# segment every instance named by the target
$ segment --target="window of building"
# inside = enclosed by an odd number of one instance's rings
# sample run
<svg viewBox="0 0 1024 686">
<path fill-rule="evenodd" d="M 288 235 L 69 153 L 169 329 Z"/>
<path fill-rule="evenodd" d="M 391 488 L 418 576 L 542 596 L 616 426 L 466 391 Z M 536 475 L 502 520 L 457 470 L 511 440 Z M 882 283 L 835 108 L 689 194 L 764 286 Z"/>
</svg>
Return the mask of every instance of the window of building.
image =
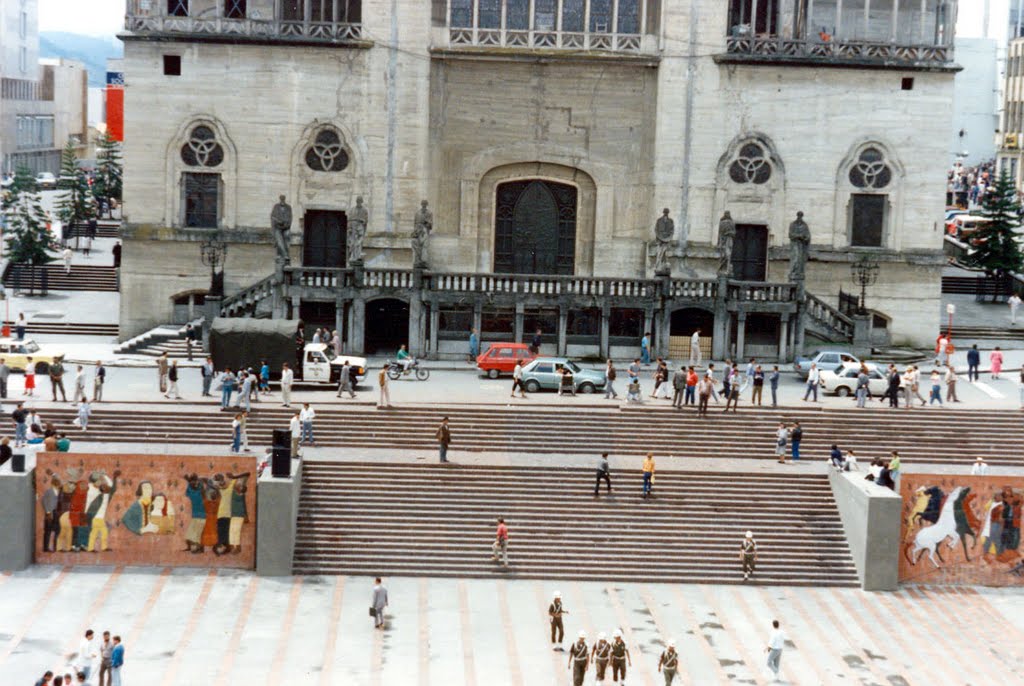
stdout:
<svg viewBox="0 0 1024 686">
<path fill-rule="evenodd" d="M 644 313 L 643 309 L 623 308 L 611 308 L 609 323 L 609 333 L 610 337 L 626 338 L 638 345 L 643 335 Z"/>
<path fill-rule="evenodd" d="M 767 34 L 774 35 L 777 29 L 777 0 L 730 0 L 729 21 L 730 35 L 737 36 L 756 34 Z"/>
<path fill-rule="evenodd" d="M 19 30 L 19 34 L 21 39 L 23 40 L 27 38 L 28 30 L 28 13 L 24 11 L 20 12 Z"/>
<path fill-rule="evenodd" d="M 182 175 L 184 198 L 184 226 L 191 228 L 217 228 L 219 223 L 219 208 L 220 174 L 186 172 Z"/>
<path fill-rule="evenodd" d="M 882 152 L 878 148 L 868 147 L 861 152 L 856 163 L 851 168 L 849 174 L 850 181 L 855 187 L 863 189 L 882 189 L 889 185 L 892 178 L 891 168 L 887 163 Z"/>
<path fill-rule="evenodd" d="M 27 48 L 23 46 L 19 51 L 19 66 L 20 72 L 24 74 L 28 72 L 28 55 Z"/>
<path fill-rule="evenodd" d="M 192 129 L 188 141 L 182 146 L 181 153 L 182 160 L 186 165 L 194 167 L 218 167 L 223 161 L 224 155 L 222 146 L 217 142 L 214 131 L 206 125 L 198 125 Z"/>
<path fill-rule="evenodd" d="M 567 335 L 571 337 L 591 337 L 598 336 L 600 332 L 600 308 L 595 307 L 577 310 L 569 310 L 567 318 Z"/>
<path fill-rule="evenodd" d="M 740 146 L 735 158 L 729 166 L 729 175 L 733 182 L 743 184 L 747 183 L 764 184 L 771 178 L 772 170 L 767 151 L 759 142 L 749 142 Z"/>
<path fill-rule="evenodd" d="M 247 4 L 247 0 L 225 0 L 224 11 L 224 17 L 231 19 L 242 19 L 246 18 Z"/>
<path fill-rule="evenodd" d="M 881 247 L 883 243 L 884 224 L 887 195 L 883 194 L 853 194 L 851 198 L 851 245 L 861 247 Z"/>
<path fill-rule="evenodd" d="M 534 30 L 540 32 L 553 32 L 559 30 L 571 33 L 604 33 L 641 34 L 641 15 L 642 3 L 646 2 L 648 24 L 647 31 L 656 32 L 656 18 L 658 10 L 658 0 L 527 0 L 450 0 L 448 24 L 453 28 L 472 28 L 476 19 L 476 28 L 518 31 Z M 443 4 L 435 1 L 434 12 L 443 11 Z M 501 18 L 504 5 L 504 26 Z M 286 0 L 293 3 L 300 0 Z"/>
<path fill-rule="evenodd" d="M 481 28 L 501 28 L 501 8 L 502 0 L 478 0 L 478 26 Z"/>
<path fill-rule="evenodd" d="M 281 5 L 281 19 L 292 21 L 309 21 L 319 23 L 361 23 L 361 0 L 282 0 Z M 337 16 L 335 16 L 335 1 L 337 2 Z"/>
<path fill-rule="evenodd" d="M 175 76 L 181 76 L 181 55 L 163 55 L 163 71 L 164 75 Z"/>
<path fill-rule="evenodd" d="M 524 310 L 523 329 L 525 339 L 530 339 L 539 328 L 543 339 L 551 342 L 557 341 L 559 318 L 558 310 L 550 308 L 528 308 Z"/>
<path fill-rule="evenodd" d="M 482 309 L 481 336 L 490 340 L 511 340 L 511 336 L 514 334 L 515 312 L 513 308 L 486 308 Z"/>
<path fill-rule="evenodd" d="M 189 0 L 167 0 L 167 14 L 171 16 L 176 16 L 185 17 L 189 16 Z"/>
<path fill-rule="evenodd" d="M 440 305 L 438 315 L 438 336 L 448 340 L 460 340 L 468 338 L 470 330 L 473 326 L 473 306 Z"/>
<path fill-rule="evenodd" d="M 307 166 L 314 171 L 335 172 L 342 171 L 348 166 L 349 158 L 338 133 L 332 129 L 324 129 L 318 133 L 312 146 L 307 149 L 305 158 Z"/>
</svg>

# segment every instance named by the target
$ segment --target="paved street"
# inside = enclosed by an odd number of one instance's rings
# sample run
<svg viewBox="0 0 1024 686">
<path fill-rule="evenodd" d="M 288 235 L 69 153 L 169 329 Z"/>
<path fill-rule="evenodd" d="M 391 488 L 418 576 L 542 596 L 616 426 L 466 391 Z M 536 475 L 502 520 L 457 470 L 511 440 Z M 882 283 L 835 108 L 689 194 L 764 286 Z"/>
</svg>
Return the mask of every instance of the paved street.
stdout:
<svg viewBox="0 0 1024 686">
<path fill-rule="evenodd" d="M 550 651 L 546 610 L 553 590 L 560 590 L 569 614 L 565 620 L 567 643 L 583 628 L 591 641 L 620 627 L 634 659 L 629 684 L 661 685 L 656 663 L 667 639 L 677 640 L 683 684 L 765 683 L 764 650 L 772 619 L 779 619 L 788 639 L 782 658 L 782 681 L 794 684 L 1013 684 L 1023 667 L 1024 590 L 909 587 L 897 593 L 869 594 L 856 590 L 547 582 L 509 579 L 385 579 L 390 598 L 386 631 L 375 631 L 367 614 L 372 579 L 347 577 L 258 578 L 246 572 L 183 570 L 39 567 L 0 578 L 0 672 L 6 683 L 28 683 L 47 669 L 62 670 L 86 628 L 120 633 L 126 646 L 125 683 L 161 686 L 204 684 L 357 684 L 568 685 L 567 654 Z"/>
</svg>

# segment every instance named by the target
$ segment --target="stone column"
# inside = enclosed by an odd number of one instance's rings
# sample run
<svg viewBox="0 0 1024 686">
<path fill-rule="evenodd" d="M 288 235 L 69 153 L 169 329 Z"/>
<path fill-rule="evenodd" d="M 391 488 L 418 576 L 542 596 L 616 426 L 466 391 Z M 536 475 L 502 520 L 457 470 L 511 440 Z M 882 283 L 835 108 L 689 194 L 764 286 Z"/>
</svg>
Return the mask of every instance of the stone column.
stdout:
<svg viewBox="0 0 1024 686">
<path fill-rule="evenodd" d="M 481 352 L 484 351 L 482 340 L 482 312 L 483 306 L 481 301 L 477 300 L 473 306 L 473 322 L 472 326 L 477 330 L 479 339 L 481 342 Z"/>
<path fill-rule="evenodd" d="M 429 315 L 430 319 L 429 346 L 429 354 L 436 359 L 439 357 L 438 337 L 439 317 L 439 310 L 438 303 L 435 301 L 430 303 L 430 310 Z"/>
<path fill-rule="evenodd" d="M 610 306 L 606 304 L 601 307 L 600 324 L 600 354 L 602 358 L 606 360 L 611 357 L 609 340 L 610 338 Z"/>
<path fill-rule="evenodd" d="M 783 362 L 789 361 L 787 346 L 788 338 L 788 333 L 789 315 L 782 315 L 780 318 L 780 331 L 778 349 L 778 359 L 780 363 Z"/>
<path fill-rule="evenodd" d="M 351 322 L 349 329 L 349 351 L 354 354 L 360 355 L 364 355 L 365 307 L 365 300 L 361 298 L 357 298 L 352 301 L 350 310 Z"/>
<path fill-rule="evenodd" d="M 866 356 L 870 355 L 872 347 L 871 341 L 872 319 L 872 315 L 867 314 L 854 314 L 852 317 L 854 324 L 853 345 L 854 353 L 862 358 Z"/>
<path fill-rule="evenodd" d="M 795 357 L 799 357 L 803 352 L 806 323 L 806 309 L 804 283 L 802 281 L 796 283 L 796 296 L 797 311 L 794 323 L 793 340 L 793 348 L 792 352 Z"/>
<path fill-rule="evenodd" d="M 567 356 L 567 327 L 568 311 L 564 305 L 559 305 L 558 344 L 558 355 L 563 356 Z"/>
<path fill-rule="evenodd" d="M 524 306 L 521 302 L 517 302 L 515 306 L 514 327 L 514 342 L 518 342 L 521 343 L 523 339 L 524 317 Z"/>
<path fill-rule="evenodd" d="M 221 296 L 207 296 L 203 304 L 204 317 L 202 325 L 202 339 L 204 348 L 209 351 L 209 336 L 212 325 L 215 318 L 219 317 L 220 313 L 222 300 Z"/>
<path fill-rule="evenodd" d="M 344 327 L 345 321 L 345 301 L 340 296 L 336 296 L 335 305 L 336 305 L 335 328 L 339 333 L 339 337 L 343 344 L 343 349 L 346 349 L 344 344 L 347 334 Z"/>
<path fill-rule="evenodd" d="M 657 335 L 660 354 L 667 360 L 670 353 L 670 343 L 671 315 L 668 307 L 663 305 L 658 314 Z"/>
<path fill-rule="evenodd" d="M 410 299 L 409 308 L 408 350 L 412 356 L 421 356 L 424 351 L 423 310 L 423 304 L 419 297 L 415 295 Z"/>
<path fill-rule="evenodd" d="M 301 313 L 301 297 L 297 295 L 292 295 L 291 300 L 291 304 L 290 319 L 301 319 L 300 311 Z"/>
<path fill-rule="evenodd" d="M 745 337 L 745 325 L 747 314 L 746 312 L 741 310 L 737 314 L 737 329 L 736 358 L 737 362 L 741 361 L 744 357 Z"/>
<path fill-rule="evenodd" d="M 724 360 L 728 353 L 729 315 L 727 304 L 728 278 L 724 276 L 718 276 L 717 295 L 714 308 L 714 327 L 712 351 L 713 360 Z"/>
</svg>

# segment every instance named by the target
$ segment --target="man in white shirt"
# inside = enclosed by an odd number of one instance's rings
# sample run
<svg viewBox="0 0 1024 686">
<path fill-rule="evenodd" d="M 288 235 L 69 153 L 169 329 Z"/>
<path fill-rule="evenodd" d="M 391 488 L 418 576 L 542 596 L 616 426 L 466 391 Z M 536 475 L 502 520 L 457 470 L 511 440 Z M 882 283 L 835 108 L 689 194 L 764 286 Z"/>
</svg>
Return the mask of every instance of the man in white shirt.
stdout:
<svg viewBox="0 0 1024 686">
<path fill-rule="evenodd" d="M 299 447 L 301 436 L 301 429 L 300 412 L 296 411 L 290 421 L 289 425 L 291 440 L 291 454 L 293 458 L 300 455 Z"/>
<path fill-rule="evenodd" d="M 302 432 L 301 437 L 303 442 L 313 446 L 315 442 L 313 432 L 313 421 L 315 417 L 315 412 L 309 403 L 304 403 L 303 408 L 300 413 L 300 419 L 302 427 Z"/>
<path fill-rule="evenodd" d="M 1022 302 L 1021 298 L 1014 293 L 1010 297 L 1007 302 L 1010 309 L 1011 317 L 1011 325 L 1015 325 L 1016 321 L 1017 311 Z"/>
<path fill-rule="evenodd" d="M 767 667 L 773 674 L 775 679 L 778 680 L 779 676 L 781 653 L 785 643 L 785 637 L 780 628 L 778 619 L 772 621 L 773 630 L 769 638 L 766 650 L 768 655 L 767 662 Z"/>
<path fill-rule="evenodd" d="M 294 374 L 288 364 L 284 363 L 282 366 L 281 379 L 281 385 L 282 403 L 284 407 L 290 407 L 291 391 L 294 378 Z"/>
<path fill-rule="evenodd" d="M 91 673 L 94 662 L 98 656 L 97 648 L 93 630 L 89 628 L 85 634 L 79 645 L 78 652 L 74 662 L 77 671 L 84 673 L 87 681 Z"/>
<path fill-rule="evenodd" d="M 70 274 L 73 254 L 73 252 L 69 246 L 63 250 L 62 255 L 65 271 L 65 275 Z"/>
<path fill-rule="evenodd" d="M 982 457 L 978 456 L 975 463 L 973 465 L 971 471 L 971 475 L 986 475 L 988 470 L 988 465 L 984 462 Z"/>
<path fill-rule="evenodd" d="M 805 395 L 802 400 L 807 401 L 809 396 L 813 394 L 813 401 L 818 402 L 818 390 L 820 375 L 816 363 L 812 363 L 809 370 Z"/>
</svg>

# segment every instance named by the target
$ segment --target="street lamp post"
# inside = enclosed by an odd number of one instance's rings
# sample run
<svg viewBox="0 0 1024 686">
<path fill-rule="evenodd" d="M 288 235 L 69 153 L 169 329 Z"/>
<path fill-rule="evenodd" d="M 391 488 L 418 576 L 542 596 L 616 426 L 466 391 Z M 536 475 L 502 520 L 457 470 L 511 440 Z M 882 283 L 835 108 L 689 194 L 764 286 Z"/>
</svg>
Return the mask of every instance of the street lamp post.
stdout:
<svg viewBox="0 0 1024 686">
<path fill-rule="evenodd" d="M 211 272 L 211 281 L 208 294 L 211 296 L 219 296 L 223 294 L 223 267 L 226 257 L 227 247 L 226 243 L 220 240 L 218 236 L 214 235 L 206 241 L 201 244 L 201 258 L 204 265 L 210 266 Z M 218 280 L 217 268 L 221 264 L 221 272 L 220 277 Z"/>
<path fill-rule="evenodd" d="M 872 285 L 877 281 L 879 269 L 879 264 L 866 255 L 859 260 L 855 262 L 851 265 L 851 270 L 854 283 L 858 284 L 861 289 L 857 314 L 862 315 L 867 313 L 865 305 L 867 287 Z"/>
<path fill-rule="evenodd" d="M 946 336 L 947 340 L 951 340 L 951 336 L 953 319 L 956 309 L 955 304 L 949 303 L 946 307 L 946 311 L 948 315 L 948 323 Z"/>
</svg>

